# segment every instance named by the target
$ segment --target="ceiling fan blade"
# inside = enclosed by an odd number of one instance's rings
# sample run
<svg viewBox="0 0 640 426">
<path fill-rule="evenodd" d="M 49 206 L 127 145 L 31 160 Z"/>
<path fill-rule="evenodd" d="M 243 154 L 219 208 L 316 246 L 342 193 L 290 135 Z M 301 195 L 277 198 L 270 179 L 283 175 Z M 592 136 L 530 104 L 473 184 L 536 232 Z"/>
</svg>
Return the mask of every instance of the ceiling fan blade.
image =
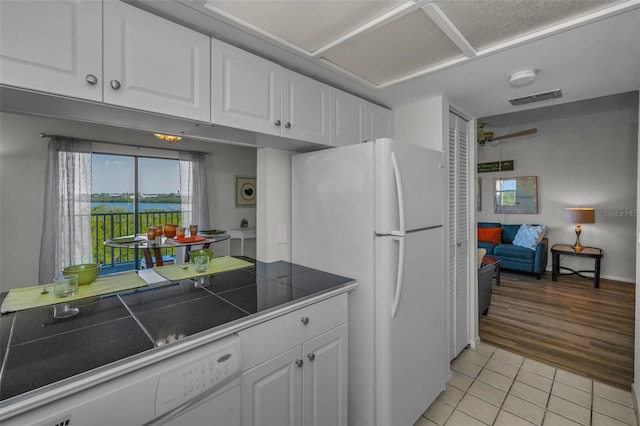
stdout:
<svg viewBox="0 0 640 426">
<path fill-rule="evenodd" d="M 537 133 L 537 128 L 532 128 L 534 129 L 530 129 L 517 132 L 495 137 L 490 138 L 491 141 L 495 141 L 503 139 L 511 138 L 530 134 L 534 134 Z"/>
</svg>

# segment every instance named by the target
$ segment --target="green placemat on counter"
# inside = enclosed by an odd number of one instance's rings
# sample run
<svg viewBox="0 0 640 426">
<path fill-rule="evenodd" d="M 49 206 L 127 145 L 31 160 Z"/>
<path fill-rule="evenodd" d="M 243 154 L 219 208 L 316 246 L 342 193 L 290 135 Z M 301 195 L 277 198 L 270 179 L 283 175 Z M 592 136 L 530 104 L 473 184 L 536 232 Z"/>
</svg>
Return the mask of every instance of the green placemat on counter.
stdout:
<svg viewBox="0 0 640 426">
<path fill-rule="evenodd" d="M 0 309 L 1 313 L 11 312 L 57 304 L 106 294 L 140 287 L 148 285 L 136 272 L 127 272 L 127 273 L 108 275 L 98 277 L 93 283 L 80 286 L 76 295 L 66 298 L 59 298 L 54 296 L 53 291 L 53 284 L 46 284 L 49 294 L 42 294 L 43 285 L 10 290 Z"/>
<path fill-rule="evenodd" d="M 153 270 L 165 278 L 170 281 L 178 281 L 195 277 L 209 275 L 252 266 L 255 264 L 229 256 L 222 256 L 224 257 L 213 258 L 209 264 L 209 272 L 195 272 L 195 265 L 191 263 L 183 264 L 188 267 L 184 269 L 177 265 L 169 265 L 157 267 L 154 267 Z"/>
</svg>

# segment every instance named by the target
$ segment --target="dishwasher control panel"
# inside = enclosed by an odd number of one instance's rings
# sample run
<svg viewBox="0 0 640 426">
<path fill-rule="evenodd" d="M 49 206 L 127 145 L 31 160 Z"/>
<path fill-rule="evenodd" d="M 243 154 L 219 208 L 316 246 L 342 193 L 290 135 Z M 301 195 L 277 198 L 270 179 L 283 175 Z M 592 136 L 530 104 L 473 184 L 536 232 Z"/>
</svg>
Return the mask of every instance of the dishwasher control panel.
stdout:
<svg viewBox="0 0 640 426">
<path fill-rule="evenodd" d="M 237 341 L 223 346 L 213 348 L 211 354 L 188 362 L 179 366 L 174 370 L 160 377 L 158 381 L 156 400 L 156 417 L 164 414 L 184 404 L 201 396 L 207 397 L 203 394 L 211 394 L 232 380 L 240 376 L 241 372 L 239 343 Z"/>
</svg>

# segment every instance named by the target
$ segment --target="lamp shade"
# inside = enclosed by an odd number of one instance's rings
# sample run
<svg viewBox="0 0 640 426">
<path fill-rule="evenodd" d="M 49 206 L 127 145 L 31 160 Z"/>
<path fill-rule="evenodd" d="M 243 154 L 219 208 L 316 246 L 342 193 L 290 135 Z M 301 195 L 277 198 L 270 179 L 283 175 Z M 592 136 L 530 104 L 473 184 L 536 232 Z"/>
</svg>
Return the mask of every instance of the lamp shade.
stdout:
<svg viewBox="0 0 640 426">
<path fill-rule="evenodd" d="M 565 208 L 565 222 L 570 223 L 580 224 L 589 223 L 595 223 L 595 212 L 594 208 Z"/>
</svg>

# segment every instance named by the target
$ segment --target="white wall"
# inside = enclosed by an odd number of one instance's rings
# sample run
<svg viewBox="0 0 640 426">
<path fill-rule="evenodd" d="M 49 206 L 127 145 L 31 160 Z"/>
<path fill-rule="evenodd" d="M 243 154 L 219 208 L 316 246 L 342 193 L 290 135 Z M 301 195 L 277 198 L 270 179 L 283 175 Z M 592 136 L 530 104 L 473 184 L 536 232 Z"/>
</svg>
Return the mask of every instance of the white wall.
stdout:
<svg viewBox="0 0 640 426">
<path fill-rule="evenodd" d="M 43 219 L 44 183 L 48 139 L 38 137 L 41 132 L 105 141 L 120 142 L 139 145 L 169 147 L 165 142 L 159 141 L 147 133 L 103 126 L 19 115 L 0 113 L 0 237 L 0 290 L 5 291 L 14 288 L 38 284 L 38 260 Z M 184 139 L 174 148 L 210 151 L 214 155 L 207 158 L 207 164 L 210 204 L 210 226 L 221 229 L 239 228 L 242 218 L 247 218 L 251 227 L 256 225 L 256 208 L 236 208 L 234 194 L 235 176 L 256 176 L 256 149 Z M 148 148 L 138 148 L 99 144 L 100 147 L 111 146 L 114 152 L 172 158 L 172 152 Z M 248 241 L 245 247 L 245 254 L 255 257 L 255 241 Z M 231 254 L 238 254 L 239 241 L 232 241 Z M 225 244 L 218 244 L 217 250 L 226 250 Z"/>
<path fill-rule="evenodd" d="M 537 134 L 506 140 L 494 146 L 478 147 L 477 162 L 515 160 L 515 171 L 477 174 L 481 179 L 482 209 L 477 215 L 477 221 L 493 221 L 505 223 L 537 223 L 546 225 L 550 245 L 560 243 L 571 244 L 575 242 L 575 224 L 564 223 L 564 208 L 569 207 L 594 207 L 596 211 L 596 224 L 583 224 L 581 239 L 583 245 L 603 248 L 602 277 L 633 282 L 636 278 L 636 246 L 635 241 L 637 194 L 638 108 L 638 93 L 634 92 L 579 102 L 478 119 L 487 123 L 486 129 L 495 131 L 496 136 L 534 127 L 538 129 Z M 494 214 L 492 188 L 494 177 L 538 176 L 538 214 Z M 561 263 L 575 270 L 593 270 L 593 260 L 566 256 Z M 551 269 L 551 258 L 546 268 Z"/>
<path fill-rule="evenodd" d="M 447 98 L 440 96 L 431 98 L 396 108 L 392 111 L 393 115 L 393 139 L 441 151 L 446 151 L 444 143 L 447 139 L 448 131 L 448 120 L 449 104 Z"/>
<path fill-rule="evenodd" d="M 636 232 L 633 238 L 637 238 L 636 243 L 636 276 L 635 313 L 635 352 L 634 381 L 633 388 L 635 396 L 635 405 L 637 417 L 640 417 L 640 286 L 637 285 L 640 283 L 640 223 L 636 217 Z M 638 170 L 640 170 L 640 100 L 639 98 L 638 108 L 639 112 L 638 119 L 638 140 L 637 163 Z M 637 211 L 640 211 L 640 173 L 637 173 L 636 188 L 637 199 L 636 204 Z"/>
<path fill-rule="evenodd" d="M 291 163 L 290 159 L 293 152 L 269 148 L 258 149 L 257 158 L 257 202 L 258 206 L 257 225 L 257 254 L 256 259 L 265 262 L 272 262 L 280 260 L 291 261 Z M 278 241 L 278 229 L 281 225 L 285 228 L 286 242 L 282 243 Z"/>
</svg>

